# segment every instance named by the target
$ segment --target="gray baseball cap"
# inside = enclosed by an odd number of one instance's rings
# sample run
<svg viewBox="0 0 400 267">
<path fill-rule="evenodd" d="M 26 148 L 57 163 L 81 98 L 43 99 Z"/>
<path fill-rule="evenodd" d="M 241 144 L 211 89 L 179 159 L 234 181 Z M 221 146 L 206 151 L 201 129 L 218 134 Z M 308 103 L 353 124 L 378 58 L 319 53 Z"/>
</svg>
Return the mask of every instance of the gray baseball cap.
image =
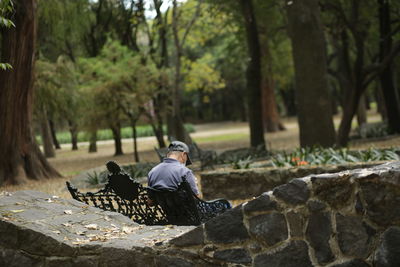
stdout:
<svg viewBox="0 0 400 267">
<path fill-rule="evenodd" d="M 189 155 L 189 147 L 184 143 L 180 141 L 174 141 L 169 145 L 168 150 L 169 152 L 174 151 L 186 152 L 187 153 L 187 157 L 186 166 L 192 164 L 192 162 Z"/>
</svg>

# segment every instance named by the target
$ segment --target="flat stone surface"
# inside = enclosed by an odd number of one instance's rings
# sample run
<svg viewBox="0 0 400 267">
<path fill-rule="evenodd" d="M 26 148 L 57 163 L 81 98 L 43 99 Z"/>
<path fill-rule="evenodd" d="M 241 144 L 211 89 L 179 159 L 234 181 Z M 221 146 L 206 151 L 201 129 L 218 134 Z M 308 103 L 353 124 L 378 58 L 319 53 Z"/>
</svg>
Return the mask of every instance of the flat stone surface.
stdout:
<svg viewBox="0 0 400 267">
<path fill-rule="evenodd" d="M 379 267 L 395 267 L 400 266 L 400 227 L 391 227 L 385 231 L 382 237 L 382 241 L 378 247 L 375 253 L 374 260 L 374 266 Z"/>
<path fill-rule="evenodd" d="M 272 246 L 279 242 L 286 240 L 288 237 L 287 223 L 283 214 L 277 212 L 273 212 L 268 214 L 260 215 L 254 217 L 249 220 L 249 231 L 252 236 L 261 242 L 268 246 Z"/>
<path fill-rule="evenodd" d="M 352 256 L 362 258 L 366 257 L 369 253 L 369 243 L 371 242 L 371 238 L 367 232 L 367 228 L 360 217 L 356 216 L 344 216 L 340 214 L 336 214 L 336 219 L 337 237 L 339 246 L 341 250 L 344 254 L 348 256 Z"/>
<path fill-rule="evenodd" d="M 6 248 L 14 248 L 18 246 L 34 255 L 70 256 L 75 253 L 77 248 L 90 251 L 94 245 L 104 247 L 111 246 L 118 248 L 131 249 L 135 247 L 149 247 L 165 242 L 196 227 L 193 226 L 148 226 L 136 224 L 127 217 L 121 214 L 112 212 L 105 212 L 99 209 L 88 206 L 81 202 L 61 199 L 40 192 L 30 191 L 20 191 L 10 196 L 0 196 L 0 232 L 1 236 L 0 245 Z"/>
<path fill-rule="evenodd" d="M 310 192 L 305 182 L 299 179 L 295 179 L 286 184 L 277 187 L 273 190 L 273 194 L 277 197 L 283 200 L 287 203 L 294 205 L 305 203 L 308 199 L 310 195 Z"/>
<path fill-rule="evenodd" d="M 320 264 L 325 264 L 333 261 L 335 257 L 331 250 L 329 243 L 329 240 L 332 233 L 331 224 L 330 217 L 329 219 L 330 214 L 326 212 L 324 213 L 319 212 L 315 213 L 311 213 L 306 231 L 306 236 L 309 241 L 315 252 L 315 256 Z"/>
<path fill-rule="evenodd" d="M 249 236 L 246 228 L 243 222 L 242 206 L 238 206 L 233 209 L 226 212 L 216 217 L 205 223 L 206 236 L 208 241 L 219 243 L 229 243 L 243 241 L 247 240 L 251 236 Z"/>
<path fill-rule="evenodd" d="M 257 267 L 266 267 L 264 266 L 273 267 L 307 267 L 312 266 L 308 253 L 308 247 L 304 241 L 293 241 L 284 248 L 280 250 L 273 252 L 262 254 L 257 255 L 254 260 L 254 266 Z"/>
</svg>

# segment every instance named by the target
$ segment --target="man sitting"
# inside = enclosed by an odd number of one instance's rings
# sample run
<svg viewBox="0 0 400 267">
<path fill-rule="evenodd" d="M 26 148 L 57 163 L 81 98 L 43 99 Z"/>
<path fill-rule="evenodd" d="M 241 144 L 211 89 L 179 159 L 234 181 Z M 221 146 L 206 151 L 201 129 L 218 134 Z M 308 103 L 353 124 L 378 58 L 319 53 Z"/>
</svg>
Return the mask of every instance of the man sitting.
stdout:
<svg viewBox="0 0 400 267">
<path fill-rule="evenodd" d="M 193 173 L 190 169 L 186 167 L 192 163 L 189 154 L 189 150 L 188 146 L 184 143 L 179 141 L 173 141 L 169 146 L 167 155 L 165 159 L 151 170 L 148 175 L 148 186 L 155 189 L 161 189 L 176 190 L 178 186 L 182 181 L 182 177 L 185 177 L 187 181 L 190 185 L 193 192 L 199 197 L 199 191 L 196 183 L 197 180 Z"/>
</svg>

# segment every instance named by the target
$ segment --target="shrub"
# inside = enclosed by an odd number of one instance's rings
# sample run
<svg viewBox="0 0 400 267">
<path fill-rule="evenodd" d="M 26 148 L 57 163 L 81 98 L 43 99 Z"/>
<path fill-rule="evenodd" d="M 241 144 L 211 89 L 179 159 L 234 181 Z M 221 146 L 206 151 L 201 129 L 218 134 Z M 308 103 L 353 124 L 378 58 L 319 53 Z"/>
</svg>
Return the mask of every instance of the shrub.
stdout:
<svg viewBox="0 0 400 267">
<path fill-rule="evenodd" d="M 351 162 L 368 162 L 373 161 L 396 160 L 400 160 L 400 157 L 397 150 L 391 149 L 376 149 L 372 148 L 365 150 L 351 151 L 347 149 L 339 149 L 315 147 L 310 148 L 300 148 L 290 153 L 285 152 L 276 154 L 272 158 L 272 164 L 276 167 L 295 166 L 310 165 L 333 164 L 343 164 Z"/>
</svg>

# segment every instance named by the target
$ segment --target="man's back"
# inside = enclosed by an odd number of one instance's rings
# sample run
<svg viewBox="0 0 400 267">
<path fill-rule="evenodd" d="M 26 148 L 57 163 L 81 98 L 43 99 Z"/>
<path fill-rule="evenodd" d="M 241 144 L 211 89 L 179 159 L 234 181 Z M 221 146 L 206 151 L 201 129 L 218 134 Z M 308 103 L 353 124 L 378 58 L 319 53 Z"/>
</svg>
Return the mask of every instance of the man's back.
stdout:
<svg viewBox="0 0 400 267">
<path fill-rule="evenodd" d="M 171 158 L 164 158 L 163 162 L 154 167 L 148 174 L 148 186 L 157 189 L 177 190 L 178 184 L 182 182 L 182 177 L 185 177 L 191 187 L 193 192 L 197 195 L 200 194 L 196 184 L 196 179 L 192 171 L 178 161 L 178 160 Z"/>
</svg>

